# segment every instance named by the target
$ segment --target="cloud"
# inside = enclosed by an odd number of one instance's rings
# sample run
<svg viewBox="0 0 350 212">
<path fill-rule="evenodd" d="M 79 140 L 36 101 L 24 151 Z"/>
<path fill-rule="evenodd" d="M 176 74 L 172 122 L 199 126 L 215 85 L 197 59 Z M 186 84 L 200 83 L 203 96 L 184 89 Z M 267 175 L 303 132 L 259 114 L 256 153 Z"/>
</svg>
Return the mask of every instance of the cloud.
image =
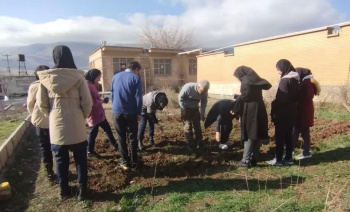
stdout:
<svg viewBox="0 0 350 212">
<path fill-rule="evenodd" d="M 339 23 L 345 21 L 345 15 L 333 8 L 329 0 L 266 0 L 262 1 L 250 0 L 190 0 L 160 0 L 161 4 L 182 4 L 186 10 L 181 14 L 177 15 L 146 15 L 142 13 L 131 14 L 128 19 L 128 23 L 122 23 L 117 20 L 100 16 L 88 17 L 75 17 L 67 19 L 60 19 L 50 22 L 38 24 L 15 18 L 0 16 L 0 43 L 10 45 L 23 45 L 37 43 L 49 43 L 63 41 L 74 41 L 99 43 L 104 40 L 109 44 L 122 44 L 135 43 L 139 42 L 139 34 L 145 24 L 155 25 L 180 26 L 185 30 L 193 33 L 196 43 L 200 47 L 220 47 L 262 38 L 284 34 Z"/>
</svg>

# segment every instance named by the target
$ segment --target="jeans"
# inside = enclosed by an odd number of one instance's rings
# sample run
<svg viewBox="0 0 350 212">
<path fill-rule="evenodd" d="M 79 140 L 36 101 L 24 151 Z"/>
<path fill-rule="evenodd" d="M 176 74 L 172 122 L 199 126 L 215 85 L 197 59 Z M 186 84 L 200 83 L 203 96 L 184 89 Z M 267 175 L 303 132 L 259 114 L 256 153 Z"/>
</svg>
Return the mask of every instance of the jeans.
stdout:
<svg viewBox="0 0 350 212">
<path fill-rule="evenodd" d="M 202 141 L 202 132 L 200 123 L 201 117 L 200 113 L 198 108 L 195 109 L 186 109 L 186 114 L 184 122 L 185 122 L 184 129 L 185 137 L 187 141 L 187 143 L 191 145 L 194 139 L 198 144 Z M 195 136 L 195 140 L 193 137 L 193 133 L 192 128 L 193 127 Z"/>
<path fill-rule="evenodd" d="M 59 184 L 63 186 L 67 186 L 68 184 L 69 162 L 69 151 L 72 151 L 76 167 L 76 169 L 78 176 L 78 182 L 80 185 L 87 186 L 87 171 L 88 173 L 87 166 L 87 141 L 85 141 L 80 143 L 71 145 L 58 145 L 52 144 L 50 149 L 54 152 L 56 161 L 57 171 L 57 175 Z"/>
<path fill-rule="evenodd" d="M 137 150 L 138 141 L 137 143 L 138 124 L 137 115 L 131 114 L 113 114 L 113 117 L 114 125 L 118 135 L 118 141 L 119 153 L 121 157 L 121 163 L 124 165 L 136 165 L 138 161 Z M 129 157 L 126 138 L 127 140 L 127 133 L 129 138 L 129 143 L 130 155 Z"/>
<path fill-rule="evenodd" d="M 141 117 L 139 129 L 138 136 L 139 140 L 143 140 L 144 136 L 145 129 L 148 121 L 149 124 L 148 127 L 148 134 L 149 138 L 153 140 L 154 132 L 154 123 L 151 117 L 146 114 L 144 115 L 141 116 Z"/>
<path fill-rule="evenodd" d="M 293 136 L 293 145 L 295 148 L 297 143 L 300 133 L 303 140 L 303 147 L 302 145 L 303 151 L 303 155 L 306 156 L 310 155 L 310 131 L 309 127 L 301 128 L 297 127 L 293 127 L 292 138 Z"/>
<path fill-rule="evenodd" d="M 278 161 L 282 161 L 284 150 L 284 146 L 286 146 L 286 151 L 285 160 L 291 160 L 292 158 L 293 147 L 292 136 L 292 126 L 288 127 L 285 126 L 281 127 L 277 126 L 275 126 L 275 130 L 276 148 L 276 160 Z"/>
<path fill-rule="evenodd" d="M 89 131 L 88 144 L 88 152 L 92 152 L 94 151 L 95 143 L 96 138 L 98 134 L 99 128 L 100 127 L 105 131 L 108 140 L 111 145 L 116 148 L 117 146 L 116 141 L 114 137 L 113 133 L 107 119 L 106 119 L 99 124 L 91 127 L 90 127 Z"/>
<path fill-rule="evenodd" d="M 42 155 L 43 162 L 45 167 L 47 171 L 52 171 L 53 167 L 53 158 L 51 148 L 50 138 L 49 129 L 45 129 L 37 127 L 36 130 L 36 134 L 40 144 L 40 147 Z"/>
</svg>

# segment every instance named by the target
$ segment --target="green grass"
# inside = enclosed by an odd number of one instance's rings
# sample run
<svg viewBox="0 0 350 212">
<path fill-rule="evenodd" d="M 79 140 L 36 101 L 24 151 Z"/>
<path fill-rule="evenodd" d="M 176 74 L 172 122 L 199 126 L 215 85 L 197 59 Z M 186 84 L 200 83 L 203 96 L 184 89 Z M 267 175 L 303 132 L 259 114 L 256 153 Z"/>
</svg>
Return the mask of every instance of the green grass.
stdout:
<svg viewBox="0 0 350 212">
<path fill-rule="evenodd" d="M 328 103 L 321 103 L 317 109 L 315 111 L 315 116 L 317 117 L 331 119 L 335 119 L 343 121 L 350 121 L 350 113 L 341 105 L 334 104 Z"/>
<path fill-rule="evenodd" d="M 6 121 L 1 121 L 0 124 L 0 145 L 4 142 L 6 138 L 8 138 L 11 134 L 19 125 L 22 121 L 20 120 L 8 120 Z"/>
</svg>

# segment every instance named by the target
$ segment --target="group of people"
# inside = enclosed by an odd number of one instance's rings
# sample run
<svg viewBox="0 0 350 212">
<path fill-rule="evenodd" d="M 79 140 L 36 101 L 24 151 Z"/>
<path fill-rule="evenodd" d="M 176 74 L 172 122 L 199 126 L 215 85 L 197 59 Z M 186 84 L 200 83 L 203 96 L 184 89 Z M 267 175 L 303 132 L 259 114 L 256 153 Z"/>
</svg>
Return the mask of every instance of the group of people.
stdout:
<svg viewBox="0 0 350 212">
<path fill-rule="evenodd" d="M 87 157 L 102 158 L 95 150 L 95 141 L 100 127 L 105 131 L 108 140 L 114 151 L 119 151 L 120 159 L 120 167 L 124 170 L 138 170 L 138 151 L 143 151 L 145 129 L 148 122 L 148 146 L 154 146 L 154 125 L 164 131 L 156 116 L 156 111 L 164 109 L 168 103 L 168 99 L 165 93 L 158 90 L 143 94 L 141 78 L 139 74 L 141 66 L 137 61 L 130 62 L 125 70 L 114 75 L 111 86 L 111 94 L 113 122 L 117 135 L 115 139 L 101 103 L 109 103 L 109 98 L 101 99 L 98 90 L 102 72 L 97 69 L 92 69 L 86 72 L 76 69 L 71 50 L 66 46 L 61 45 L 55 47 L 53 51 L 53 58 L 55 66 L 51 68 L 43 65 L 37 67 L 35 73 L 37 80 L 30 85 L 28 93 L 27 106 L 29 112 L 39 140 L 47 175 L 50 181 L 57 181 L 60 186 L 60 199 L 70 198 L 74 192 L 73 187 L 69 186 L 68 180 L 69 174 L 69 151 L 73 152 L 78 178 L 78 200 L 85 200 L 88 180 L 87 173 Z M 205 129 L 216 121 L 216 133 L 215 138 L 222 150 L 233 144 L 229 139 L 233 118 L 240 119 L 244 151 L 242 160 L 237 165 L 247 167 L 256 166 L 261 143 L 268 140 L 268 118 L 261 90 L 267 90 L 271 88 L 271 84 L 257 75 L 255 71 L 248 67 L 242 66 L 237 68 L 233 75 L 241 81 L 241 94 L 232 99 L 223 99 L 214 104 L 206 118 L 205 113 L 210 85 L 209 81 L 203 80 L 196 83 L 188 83 L 183 86 L 178 97 L 188 151 L 202 146 L 202 133 L 200 121 L 204 121 Z M 288 60 L 280 60 L 277 64 L 277 70 L 282 74 L 275 99 L 272 104 L 271 116 L 276 128 L 276 158 L 267 163 L 274 165 L 292 164 L 293 140 L 297 140 L 301 132 L 304 142 L 304 150 L 299 159 L 311 157 L 310 150 L 310 135 L 309 128 L 313 123 L 313 107 L 312 100 L 313 96 L 319 93 L 319 86 L 312 76 L 310 70 L 302 68 L 296 70 Z M 54 173 L 52 152 L 54 153 L 57 167 L 57 178 Z M 286 154 L 283 160 L 284 145 L 286 148 Z M 86 124 L 89 128 L 89 135 L 87 136 Z"/>
</svg>

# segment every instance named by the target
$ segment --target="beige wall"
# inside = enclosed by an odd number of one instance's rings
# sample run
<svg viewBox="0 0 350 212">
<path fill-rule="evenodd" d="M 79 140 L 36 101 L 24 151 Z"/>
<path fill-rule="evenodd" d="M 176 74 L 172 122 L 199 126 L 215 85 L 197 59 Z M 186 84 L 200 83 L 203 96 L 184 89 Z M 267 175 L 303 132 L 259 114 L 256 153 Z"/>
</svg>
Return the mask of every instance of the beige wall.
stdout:
<svg viewBox="0 0 350 212">
<path fill-rule="evenodd" d="M 239 93 L 238 81 L 233 76 L 233 72 L 238 66 L 245 65 L 252 68 L 262 77 L 274 84 L 278 82 L 279 76 L 275 67 L 278 60 L 283 58 L 290 60 L 295 67 L 306 67 L 310 69 L 317 80 L 323 85 L 342 85 L 349 82 L 350 52 L 350 26 L 343 26 L 339 32 L 339 36 L 327 36 L 327 29 L 319 31 L 271 40 L 245 45 L 238 45 L 234 47 L 234 55 L 226 55 L 223 53 L 216 53 L 209 55 L 198 56 L 197 65 L 198 63 L 198 80 L 207 79 L 211 82 L 210 94 L 228 94 Z"/>
<path fill-rule="evenodd" d="M 102 47 L 89 56 L 90 68 L 99 68 L 103 73 L 101 81 L 104 91 L 109 91 L 114 73 L 113 66 L 113 58 L 132 58 L 140 63 L 142 67 L 140 74 L 144 84 L 143 86 L 148 90 L 146 92 L 156 89 L 161 89 L 165 87 L 178 87 L 183 85 L 184 83 L 197 80 L 197 75 L 189 75 L 189 59 L 196 59 L 196 54 L 178 55 L 179 51 L 169 50 L 153 50 L 152 48 L 150 53 L 141 48 Z M 171 67 L 171 75 L 154 75 L 154 59 L 171 59 L 172 66 Z"/>
</svg>

